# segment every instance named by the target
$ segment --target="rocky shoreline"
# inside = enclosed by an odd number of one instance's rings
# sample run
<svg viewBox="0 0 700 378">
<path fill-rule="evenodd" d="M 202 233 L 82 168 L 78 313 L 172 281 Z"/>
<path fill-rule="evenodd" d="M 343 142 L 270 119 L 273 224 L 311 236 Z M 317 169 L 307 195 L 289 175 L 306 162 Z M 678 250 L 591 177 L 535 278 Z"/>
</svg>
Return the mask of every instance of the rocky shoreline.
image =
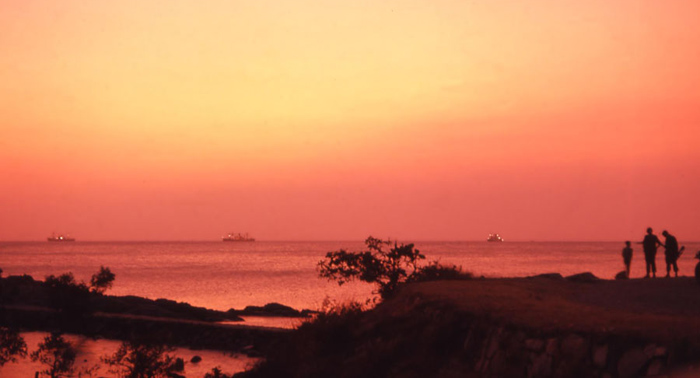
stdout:
<svg viewBox="0 0 700 378">
<path fill-rule="evenodd" d="M 122 296 L 91 294 L 88 299 L 90 311 L 129 315 L 143 315 L 156 317 L 218 322 L 219 321 L 243 321 L 242 316 L 293 317 L 304 318 L 312 315 L 316 312 L 307 309 L 299 310 L 277 303 L 269 303 L 263 306 L 248 306 L 243 309 L 236 309 L 232 308 L 226 311 L 213 310 L 167 299 L 151 299 L 135 296 Z M 53 306 L 50 289 L 42 281 L 34 280 L 31 276 L 23 275 L 0 278 L 0 300 L 0 304 L 11 305 L 22 305 L 48 308 Z"/>
<path fill-rule="evenodd" d="M 165 299 L 153 300 L 135 296 L 113 296 L 90 293 L 62 299 L 70 304 L 56 306 L 55 295 L 45 283 L 26 275 L 0 278 L 0 325 L 27 331 L 56 331 L 121 340 L 127 340 L 146 335 L 150 338 L 164 344 L 204 349 L 213 349 L 246 353 L 250 355 L 259 355 L 270 344 L 291 330 L 247 325 L 241 316 L 253 316 L 299 318 L 308 318 L 315 312 L 308 310 L 299 310 L 277 303 L 271 303 L 264 306 L 249 306 L 240 310 L 219 311 Z M 78 306 L 72 301 L 79 301 Z"/>
<path fill-rule="evenodd" d="M 463 349 L 470 357 L 464 360 L 469 371 L 489 376 L 566 377 L 625 377 L 656 376 L 698 371 L 692 364 L 697 364 L 698 350 L 690 350 L 685 343 L 675 343 L 663 344 L 641 337 L 627 337 L 613 333 L 543 332 L 499 324 L 475 320 L 469 324 L 464 340 Z"/>
<path fill-rule="evenodd" d="M 160 318 L 147 316 L 95 313 L 76 319 L 67 320 L 49 309 L 7 306 L 0 309 L 0 325 L 25 331 L 59 331 L 63 333 L 77 334 L 95 338 L 102 338 L 118 340 L 134 340 L 151 341 L 161 344 L 188 347 L 194 349 L 208 349 L 242 353 L 254 356 L 264 354 L 268 347 L 292 331 L 285 329 L 242 325 L 169 318 Z"/>
</svg>

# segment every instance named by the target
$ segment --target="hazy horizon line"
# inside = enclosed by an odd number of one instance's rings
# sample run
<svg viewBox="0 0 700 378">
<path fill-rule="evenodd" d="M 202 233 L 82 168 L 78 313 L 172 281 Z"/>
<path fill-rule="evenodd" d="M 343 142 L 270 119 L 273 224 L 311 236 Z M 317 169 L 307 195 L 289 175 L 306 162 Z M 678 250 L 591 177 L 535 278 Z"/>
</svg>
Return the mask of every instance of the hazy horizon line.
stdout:
<svg viewBox="0 0 700 378">
<path fill-rule="evenodd" d="M 278 239 L 268 239 L 251 241 L 225 242 L 219 239 L 208 239 L 174 240 L 156 239 L 126 240 L 128 239 L 116 240 L 82 239 L 80 240 L 60 242 L 50 242 L 46 240 L 29 239 L 15 240 L 4 240 L 0 239 L 0 243 L 50 243 L 54 244 L 90 243 L 203 243 L 205 242 L 235 244 L 257 243 L 264 242 L 300 243 L 309 242 L 358 242 L 363 243 L 366 239 Z M 516 239 L 499 242 L 489 242 L 484 239 L 475 240 L 459 239 L 415 239 L 411 240 L 405 239 L 388 239 L 389 241 L 398 242 L 405 244 L 416 243 L 464 243 L 479 242 L 499 244 L 502 243 L 619 243 L 623 243 L 630 239 L 609 240 L 534 240 L 536 239 L 528 240 Z M 698 243 L 699 241 L 692 240 L 683 242 L 687 243 Z M 633 245 L 638 241 L 632 241 Z"/>
</svg>

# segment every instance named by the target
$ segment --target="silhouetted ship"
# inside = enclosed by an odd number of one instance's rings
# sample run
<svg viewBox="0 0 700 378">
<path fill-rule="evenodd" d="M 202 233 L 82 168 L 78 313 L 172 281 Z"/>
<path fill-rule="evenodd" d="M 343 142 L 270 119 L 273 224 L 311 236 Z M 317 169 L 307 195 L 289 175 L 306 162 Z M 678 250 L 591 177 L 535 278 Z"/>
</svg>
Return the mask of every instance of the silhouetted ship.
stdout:
<svg viewBox="0 0 700 378">
<path fill-rule="evenodd" d="M 251 237 L 246 233 L 244 234 L 239 233 L 233 234 L 235 233 L 230 233 L 226 236 L 222 237 L 223 242 L 251 242 L 255 241 L 255 239 Z"/>
<path fill-rule="evenodd" d="M 498 233 L 494 233 L 496 234 L 489 234 L 487 241 L 490 242 L 502 242 L 504 241 Z"/>
<path fill-rule="evenodd" d="M 75 238 L 71 237 L 68 235 L 59 235 L 53 234 L 49 237 L 46 239 L 50 242 L 71 242 L 75 241 Z"/>
</svg>

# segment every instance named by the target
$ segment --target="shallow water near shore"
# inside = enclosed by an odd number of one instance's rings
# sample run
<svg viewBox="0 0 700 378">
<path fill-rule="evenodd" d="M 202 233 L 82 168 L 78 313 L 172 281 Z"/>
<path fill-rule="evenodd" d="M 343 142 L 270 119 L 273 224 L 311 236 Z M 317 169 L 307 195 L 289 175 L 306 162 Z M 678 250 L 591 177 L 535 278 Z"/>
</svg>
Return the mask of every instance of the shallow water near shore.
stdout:
<svg viewBox="0 0 700 378">
<path fill-rule="evenodd" d="M 177 348 L 173 351 L 165 353 L 175 358 L 182 358 L 185 362 L 184 374 L 189 377 L 202 377 L 213 368 L 218 366 L 225 372 L 229 374 L 243 371 L 258 360 L 239 354 L 231 354 L 220 351 L 208 350 L 193 350 L 186 348 Z M 112 376 L 108 371 L 109 367 L 101 363 L 101 358 L 113 355 L 121 345 L 120 341 L 105 339 L 94 339 L 77 335 L 63 335 L 76 348 L 78 353 L 75 362 L 75 376 L 85 369 L 100 365 L 99 369 L 90 374 L 81 373 L 83 377 L 98 376 L 103 377 Z M 43 370 L 47 368 L 39 362 L 33 362 L 27 357 L 15 363 L 9 363 L 0 368 L 0 376 L 9 378 L 18 377 L 34 377 L 34 372 Z M 37 349 L 37 345 L 49 334 L 44 332 L 26 332 L 21 334 L 26 341 L 29 354 Z M 199 356 L 203 359 L 198 363 L 189 362 L 195 356 Z"/>
</svg>

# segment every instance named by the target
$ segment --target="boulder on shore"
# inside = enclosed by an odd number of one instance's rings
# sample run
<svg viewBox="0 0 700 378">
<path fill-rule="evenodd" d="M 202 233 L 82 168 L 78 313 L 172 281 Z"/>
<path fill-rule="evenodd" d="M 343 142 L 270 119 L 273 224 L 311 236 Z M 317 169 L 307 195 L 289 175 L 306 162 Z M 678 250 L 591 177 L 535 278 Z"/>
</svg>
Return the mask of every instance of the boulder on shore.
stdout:
<svg viewBox="0 0 700 378">
<path fill-rule="evenodd" d="M 621 271 L 617 273 L 615 277 L 616 280 L 624 280 L 629 278 L 626 271 Z"/>
<path fill-rule="evenodd" d="M 304 310 L 300 311 L 288 306 L 272 302 L 274 303 L 269 303 L 263 306 L 247 306 L 242 310 L 230 309 L 226 312 L 229 314 L 241 316 L 259 316 L 282 317 L 308 317 L 312 311 L 308 310 Z"/>
<path fill-rule="evenodd" d="M 586 272 L 582 273 L 576 274 L 569 276 L 567 276 L 566 279 L 573 282 L 596 282 L 600 280 L 600 279 L 590 272 Z"/>
<path fill-rule="evenodd" d="M 529 278 L 538 278 L 557 279 L 563 279 L 563 276 L 559 273 L 543 273 L 545 274 L 540 274 L 532 276 L 526 277 Z"/>
</svg>

